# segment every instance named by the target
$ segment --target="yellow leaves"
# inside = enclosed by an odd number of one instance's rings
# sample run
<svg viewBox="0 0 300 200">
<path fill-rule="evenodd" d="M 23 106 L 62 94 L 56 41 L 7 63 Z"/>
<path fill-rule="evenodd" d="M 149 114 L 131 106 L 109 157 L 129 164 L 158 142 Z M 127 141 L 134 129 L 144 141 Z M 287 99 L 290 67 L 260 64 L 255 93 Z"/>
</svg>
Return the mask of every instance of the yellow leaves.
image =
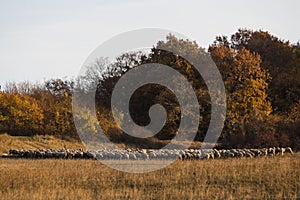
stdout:
<svg viewBox="0 0 300 200">
<path fill-rule="evenodd" d="M 270 115 L 271 109 L 270 102 L 267 101 L 268 74 L 261 68 L 261 57 L 256 53 L 251 53 L 250 51 L 243 48 L 237 51 L 235 51 L 225 46 L 220 45 L 220 47 L 216 46 L 212 49 L 211 53 L 218 66 L 221 70 L 223 74 L 225 81 L 225 86 L 227 90 L 228 102 L 228 117 L 230 120 L 237 121 L 248 118 L 248 116 L 253 115 Z"/>
<path fill-rule="evenodd" d="M 42 124 L 43 116 L 42 110 L 39 107 L 36 100 L 31 97 L 27 95 L 12 94 L 6 93 L 5 94 L 1 94 L 0 107 L 0 112 L 2 116 L 1 119 L 6 119 L 7 123 L 3 124 L 1 128 L 4 128 L 15 131 L 16 130 L 33 130 L 39 128 L 39 125 Z"/>
<path fill-rule="evenodd" d="M 74 117 L 79 126 L 77 126 L 79 132 L 89 135 L 89 134 L 93 134 L 97 133 L 97 130 L 98 122 L 95 116 L 93 116 L 90 110 L 85 108 L 82 108 L 75 113 L 74 112 Z"/>
<path fill-rule="evenodd" d="M 294 105 L 292 107 L 291 111 L 289 115 L 289 119 L 293 121 L 300 121 L 300 100 L 297 101 L 299 102 L 294 103 Z"/>
<path fill-rule="evenodd" d="M 124 115 L 125 117 L 124 113 L 120 112 L 114 112 L 117 113 L 117 116 L 115 116 L 116 126 L 117 128 L 121 129 L 121 126 L 124 119 Z"/>
</svg>

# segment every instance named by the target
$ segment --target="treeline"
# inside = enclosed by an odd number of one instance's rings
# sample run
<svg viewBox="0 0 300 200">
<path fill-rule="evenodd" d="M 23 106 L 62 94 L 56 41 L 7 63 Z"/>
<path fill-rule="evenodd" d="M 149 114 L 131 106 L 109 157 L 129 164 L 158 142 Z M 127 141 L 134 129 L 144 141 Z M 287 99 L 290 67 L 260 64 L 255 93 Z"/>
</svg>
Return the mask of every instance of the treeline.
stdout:
<svg viewBox="0 0 300 200">
<path fill-rule="evenodd" d="M 287 41 L 281 40 L 267 32 L 241 29 L 229 37 L 225 36 L 218 36 L 208 51 L 220 71 L 225 85 L 227 98 L 227 109 L 225 125 L 219 141 L 224 147 L 245 147 L 290 146 L 298 150 L 300 146 L 300 44 L 291 44 Z M 200 112 L 199 125 L 196 140 L 202 141 L 209 125 L 211 114 L 211 99 L 206 85 L 201 76 L 185 58 L 196 60 L 206 53 L 204 49 L 198 46 L 196 42 L 179 39 L 170 34 L 165 41 L 159 41 L 152 49 L 150 53 L 137 52 L 124 54 L 118 57 L 114 63 L 109 63 L 104 58 L 100 58 L 91 65 L 84 76 L 74 80 L 51 79 L 42 84 L 32 84 L 28 83 L 8 84 L 0 94 L 0 132 L 6 132 L 13 135 L 24 135 L 49 134 L 64 137 L 78 138 L 72 114 L 72 94 L 79 90 L 87 93 L 96 89 L 96 108 L 98 121 L 89 117 L 89 113 L 83 109 L 82 113 L 79 117 L 83 121 L 85 129 L 96 132 L 96 123 L 100 124 L 101 128 L 112 141 L 122 143 L 141 143 L 148 139 L 138 139 L 125 134 L 113 118 L 110 99 L 115 85 L 123 74 L 139 65 L 149 63 L 158 63 L 170 66 L 185 76 L 192 86 L 198 99 Z M 151 106 L 158 103 L 164 106 L 167 112 L 167 120 L 164 127 L 154 138 L 158 140 L 170 140 L 176 135 L 180 122 L 180 106 L 175 96 L 169 89 L 156 84 L 148 84 L 138 89 L 130 99 L 130 115 L 136 124 L 143 126 L 149 124 L 150 120 L 148 112 Z M 166 47 L 180 53 L 179 55 L 164 50 Z M 127 115 L 120 113 L 121 122 Z M 176 79 L 173 84 L 179 84 Z"/>
<path fill-rule="evenodd" d="M 32 84 L 28 82 L 23 82 L 18 84 L 14 83 L 7 83 L 0 95 L 0 129 L 2 133 L 7 133 L 13 135 L 31 136 L 38 134 L 45 134 L 54 135 L 62 137 L 76 137 L 76 132 L 72 114 L 72 94 L 74 82 L 60 79 L 54 79 L 47 81 L 43 84 Z"/>
</svg>

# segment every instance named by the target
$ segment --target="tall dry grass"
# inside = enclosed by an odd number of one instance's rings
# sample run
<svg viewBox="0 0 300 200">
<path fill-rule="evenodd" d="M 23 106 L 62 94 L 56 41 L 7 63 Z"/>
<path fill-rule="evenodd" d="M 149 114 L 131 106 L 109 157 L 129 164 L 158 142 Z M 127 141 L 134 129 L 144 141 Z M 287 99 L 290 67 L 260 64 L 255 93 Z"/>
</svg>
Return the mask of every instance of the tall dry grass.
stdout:
<svg viewBox="0 0 300 200">
<path fill-rule="evenodd" d="M 105 166 L 98 161 L 86 160 L 18 160 L 0 159 L 0 199 L 144 199 L 142 200 L 151 199 L 296 199 L 300 197 L 300 153 L 291 156 L 248 159 L 239 159 L 188 161 L 179 161 L 164 169 L 154 172 L 142 174 L 133 174 L 116 171 Z"/>
<path fill-rule="evenodd" d="M 6 134 L 0 134 L 0 155 L 3 153 L 8 153 L 10 149 L 43 149 L 54 148 L 52 149 L 64 148 L 64 147 L 73 149 L 80 148 L 84 148 L 83 144 L 77 141 L 69 141 L 57 138 L 53 136 L 45 135 L 46 136 L 41 135 L 31 136 L 33 137 L 27 136 L 13 136 Z"/>
</svg>

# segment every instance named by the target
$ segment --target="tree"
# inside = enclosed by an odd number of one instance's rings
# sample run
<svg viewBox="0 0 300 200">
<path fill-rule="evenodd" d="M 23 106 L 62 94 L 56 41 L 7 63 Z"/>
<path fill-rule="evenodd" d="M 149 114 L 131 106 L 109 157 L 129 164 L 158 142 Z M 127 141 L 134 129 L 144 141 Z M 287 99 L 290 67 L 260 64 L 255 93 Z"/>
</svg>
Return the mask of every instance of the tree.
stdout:
<svg viewBox="0 0 300 200">
<path fill-rule="evenodd" d="M 77 138 L 75 125 L 73 121 L 72 108 L 72 95 L 74 87 L 74 82 L 66 80 L 58 79 L 52 79 L 45 82 L 45 90 L 36 90 L 35 95 L 34 95 L 43 111 L 44 116 L 43 126 L 44 124 L 44 131 L 45 133 L 59 136 L 64 137 L 70 137 Z"/>
<path fill-rule="evenodd" d="M 39 131 L 43 123 L 43 117 L 44 119 L 43 113 L 36 100 L 31 97 L 27 95 L 14 94 L 4 93 L 5 94 L 0 93 L 0 103 L 1 123 L 0 127 L 2 132 L 8 132 L 9 134 L 22 135 L 32 135 Z"/>
<path fill-rule="evenodd" d="M 171 34 L 166 37 L 166 41 L 159 41 L 157 44 L 152 50 L 149 56 L 149 62 L 154 63 L 158 63 L 166 65 L 181 73 L 189 82 L 192 86 L 193 90 L 188 92 L 195 92 L 199 103 L 198 105 L 188 105 L 191 106 L 197 106 L 202 116 L 192 116 L 200 119 L 199 122 L 198 132 L 196 136 L 196 140 L 203 140 L 209 124 L 211 111 L 210 112 L 211 101 L 206 84 L 200 74 L 194 66 L 201 64 L 198 62 L 203 62 L 203 54 L 206 53 L 204 49 L 198 46 L 197 42 L 177 38 Z M 180 115 L 182 114 L 179 103 L 176 98 L 168 88 L 162 88 L 160 93 L 155 97 L 156 101 L 163 105 L 168 110 L 168 119 L 162 132 L 166 136 L 160 136 L 161 139 L 170 139 L 176 135 L 181 120 Z M 175 78 L 170 78 L 174 86 L 182 84 Z M 182 94 L 184 94 L 189 88 L 182 89 Z M 189 101 L 190 96 L 185 96 L 186 101 Z M 168 52 L 164 49 L 170 50 Z M 192 64 L 188 61 L 194 62 Z"/>
<path fill-rule="evenodd" d="M 287 115 L 290 111 L 291 107 L 300 97 L 299 54 L 299 45 L 292 45 L 287 41 L 281 40 L 266 31 L 255 31 L 244 29 L 239 29 L 236 33 L 232 35 L 230 40 L 225 36 L 216 38 L 215 45 L 223 45 L 235 50 L 246 49 L 253 53 L 258 53 L 261 57 L 262 60 L 261 67 L 270 74 L 271 78 L 269 81 L 268 94 L 268 98 L 271 102 L 274 113 L 281 113 Z"/>
<path fill-rule="evenodd" d="M 245 143 L 247 138 L 247 124 L 251 124 L 252 119 L 262 119 L 271 113 L 271 107 L 270 103 L 267 99 L 268 79 L 268 73 L 260 67 L 261 59 L 257 53 L 251 53 L 250 51 L 243 48 L 239 50 L 235 50 L 222 44 L 216 44 L 211 46 L 209 50 L 224 79 L 227 95 L 227 113 L 225 133 L 229 135 L 228 138 L 233 138 L 237 141 L 232 142 Z"/>
<path fill-rule="evenodd" d="M 202 123 L 200 123 L 201 137 L 203 137 L 210 119 L 210 100 L 206 86 L 201 76 L 188 61 L 178 55 L 188 56 L 190 59 L 197 60 L 200 54 L 204 53 L 204 49 L 200 48 L 196 43 L 191 41 L 178 39 L 172 35 L 169 35 L 166 42 L 160 40 L 147 56 L 141 52 L 130 53 L 124 54 L 117 58 L 113 64 L 107 66 L 100 80 L 97 88 L 96 101 L 97 110 L 111 112 L 110 110 L 111 104 L 110 99 L 115 85 L 123 74 L 130 70 L 134 70 L 134 68 L 142 64 L 153 63 L 160 63 L 171 67 L 186 77 L 193 87 L 197 96 L 201 98 L 201 117 L 197 116 Z M 176 98 L 169 89 L 156 84 L 148 84 L 138 89 L 131 98 L 130 103 L 130 114 L 135 123 L 143 126 L 147 125 L 150 121 L 148 113 L 151 106 L 158 103 L 164 106 L 168 114 L 167 120 L 163 129 L 155 136 L 161 139 L 170 139 L 176 135 L 178 127 L 180 123 L 180 107 Z M 175 50 L 173 51 L 178 53 L 164 51 L 162 47 L 168 47 Z M 100 122 L 102 117 L 113 117 L 112 114 L 104 114 L 98 117 Z M 179 81 L 174 78 L 172 84 L 176 85 L 180 85 Z M 90 77 L 90 69 L 87 73 L 86 77 Z M 206 121 L 202 120 L 205 115 Z M 108 120 L 114 122 L 112 118 Z M 125 120 L 127 115 L 123 116 Z M 102 112 L 97 112 L 101 114 Z"/>
<path fill-rule="evenodd" d="M 59 79 L 52 79 L 45 82 L 45 86 L 46 88 L 50 93 L 58 98 L 60 98 L 64 96 L 71 96 L 73 91 L 74 86 L 74 82 L 72 81 L 65 80 Z"/>
</svg>

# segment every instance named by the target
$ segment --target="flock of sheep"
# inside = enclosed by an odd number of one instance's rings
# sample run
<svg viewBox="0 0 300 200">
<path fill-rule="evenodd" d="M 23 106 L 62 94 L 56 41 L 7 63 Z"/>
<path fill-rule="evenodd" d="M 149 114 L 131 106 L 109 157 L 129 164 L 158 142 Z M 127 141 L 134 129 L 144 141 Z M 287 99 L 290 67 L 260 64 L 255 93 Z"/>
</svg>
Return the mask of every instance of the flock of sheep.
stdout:
<svg viewBox="0 0 300 200">
<path fill-rule="evenodd" d="M 100 159 L 104 160 L 108 159 L 115 160 L 137 160 L 160 159 L 171 159 L 192 160 L 208 159 L 221 158 L 251 158 L 263 156 L 271 156 L 280 155 L 282 156 L 286 153 L 293 154 L 292 148 L 288 147 L 284 148 L 276 147 L 271 148 L 253 149 L 223 149 L 219 150 L 215 149 L 189 149 L 185 150 L 171 149 L 161 149 L 157 150 L 151 149 L 132 149 L 122 150 L 118 149 L 108 150 L 103 149 L 99 150 L 88 150 L 78 149 L 74 150 L 70 149 L 56 149 L 34 150 L 10 150 L 8 155 L 3 155 L 2 157 L 24 158 L 35 159 L 46 159 L 50 158 L 61 159 Z"/>
</svg>

